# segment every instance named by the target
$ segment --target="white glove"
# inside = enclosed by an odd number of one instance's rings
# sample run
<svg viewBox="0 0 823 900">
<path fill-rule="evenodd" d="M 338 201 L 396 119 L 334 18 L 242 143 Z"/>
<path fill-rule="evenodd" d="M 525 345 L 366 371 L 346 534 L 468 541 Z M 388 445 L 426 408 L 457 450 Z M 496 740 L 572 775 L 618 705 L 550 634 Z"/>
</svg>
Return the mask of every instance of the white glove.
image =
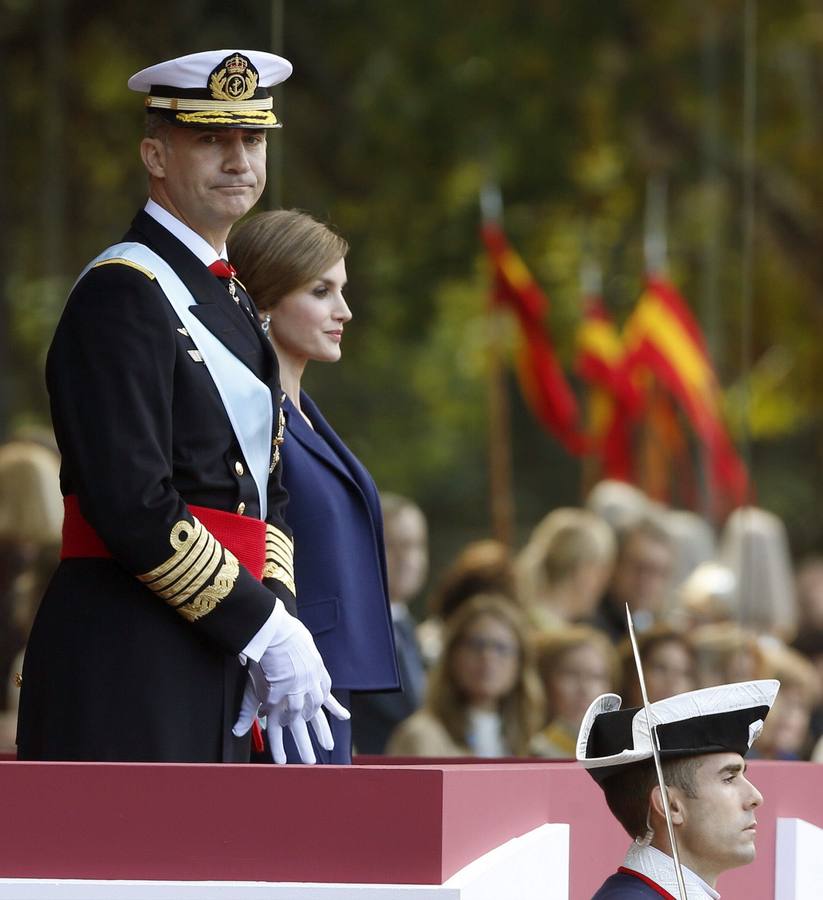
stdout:
<svg viewBox="0 0 823 900">
<path fill-rule="evenodd" d="M 247 733 L 258 715 L 266 716 L 270 744 L 275 763 L 286 763 L 282 732 L 283 728 L 290 728 L 303 763 L 314 764 L 316 760 L 311 744 L 306 723 L 311 723 L 320 745 L 327 750 L 333 749 L 334 744 L 323 706 L 339 719 L 349 719 L 351 714 L 330 695 L 331 679 L 309 632 L 297 618 L 289 614 L 278 598 L 273 615 L 276 625 L 273 638 L 257 663 L 250 659 L 248 663 L 249 680 L 246 686 L 239 716 L 232 732 L 237 736 Z"/>
</svg>

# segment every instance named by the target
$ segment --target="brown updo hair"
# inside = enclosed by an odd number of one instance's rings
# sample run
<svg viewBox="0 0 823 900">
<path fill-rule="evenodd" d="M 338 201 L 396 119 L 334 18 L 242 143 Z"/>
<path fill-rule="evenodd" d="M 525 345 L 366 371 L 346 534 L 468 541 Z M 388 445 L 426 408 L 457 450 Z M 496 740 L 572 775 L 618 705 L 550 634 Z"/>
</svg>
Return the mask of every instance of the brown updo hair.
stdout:
<svg viewBox="0 0 823 900">
<path fill-rule="evenodd" d="M 257 214 L 246 219 L 233 229 L 228 241 L 230 260 L 237 270 L 239 278 L 254 300 L 258 308 L 263 311 L 271 310 L 285 296 L 315 279 L 347 254 L 350 245 L 326 225 L 301 211 L 280 209 Z"/>
</svg>

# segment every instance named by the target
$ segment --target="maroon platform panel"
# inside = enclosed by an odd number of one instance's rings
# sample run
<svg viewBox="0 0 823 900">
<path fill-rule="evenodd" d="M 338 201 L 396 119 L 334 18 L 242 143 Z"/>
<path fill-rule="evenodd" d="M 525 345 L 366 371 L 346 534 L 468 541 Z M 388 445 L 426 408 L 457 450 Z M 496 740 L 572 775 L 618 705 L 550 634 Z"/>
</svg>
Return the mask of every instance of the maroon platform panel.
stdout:
<svg viewBox="0 0 823 900">
<path fill-rule="evenodd" d="M 442 771 L 435 769 L 397 770 L 370 768 L 58 763 L 0 763 L 0 794 L 5 814 L 0 825 L 0 877 L 358 882 L 440 883 L 442 868 Z"/>
<path fill-rule="evenodd" d="M 61 763 L 0 763 L 0 791 L 13 813 L 0 823 L 0 877 L 300 881 L 420 884 L 438 884 L 485 852 L 546 822 L 546 796 L 550 788 L 546 767 L 517 764 L 422 765 L 417 761 L 410 766 L 298 767 Z"/>
</svg>

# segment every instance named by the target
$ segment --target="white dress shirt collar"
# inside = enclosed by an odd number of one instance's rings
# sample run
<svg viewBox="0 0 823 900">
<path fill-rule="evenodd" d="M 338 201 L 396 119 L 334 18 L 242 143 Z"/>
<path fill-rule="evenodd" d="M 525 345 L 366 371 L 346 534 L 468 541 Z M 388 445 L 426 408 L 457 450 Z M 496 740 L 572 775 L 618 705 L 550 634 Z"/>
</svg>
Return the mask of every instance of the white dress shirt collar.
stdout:
<svg viewBox="0 0 823 900">
<path fill-rule="evenodd" d="M 220 258 L 227 260 L 227 248 L 224 246 L 220 254 L 200 235 L 149 197 L 145 206 L 144 211 L 185 245 L 206 267 Z"/>
<path fill-rule="evenodd" d="M 632 843 L 624 859 L 623 866 L 644 875 L 675 897 L 679 897 L 679 891 L 673 858 L 652 846 L 641 847 L 636 843 Z M 720 900 L 720 894 L 686 866 L 682 866 L 683 879 L 687 894 L 687 900 Z"/>
</svg>

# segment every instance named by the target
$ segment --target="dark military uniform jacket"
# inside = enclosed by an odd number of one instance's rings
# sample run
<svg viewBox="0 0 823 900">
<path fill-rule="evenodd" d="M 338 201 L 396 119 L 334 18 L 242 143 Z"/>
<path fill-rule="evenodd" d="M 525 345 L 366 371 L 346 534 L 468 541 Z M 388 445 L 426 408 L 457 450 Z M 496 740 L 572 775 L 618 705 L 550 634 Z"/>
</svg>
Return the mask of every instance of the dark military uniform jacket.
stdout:
<svg viewBox="0 0 823 900">
<path fill-rule="evenodd" d="M 267 545 L 276 547 L 262 584 L 193 517 L 189 504 L 256 517 L 260 514 L 260 496 L 211 375 L 152 273 L 137 265 L 113 260 L 93 266 L 72 290 L 49 352 L 46 373 L 56 438 L 62 454 L 61 484 L 64 495 L 75 495 L 83 516 L 110 551 L 111 558 L 64 558 L 41 604 L 26 652 L 18 729 L 19 758 L 173 761 L 248 760 L 248 742 L 230 735 L 247 676 L 238 656 L 270 616 L 278 595 L 293 609 L 293 578 L 288 571 L 291 537 L 281 515 L 288 496 L 281 484 L 277 433 L 280 391 L 276 356 L 244 294 L 245 309 L 233 301 L 227 289 L 182 242 L 142 211 L 123 240 L 147 245 L 171 266 L 197 301 L 191 312 L 269 388 L 274 406 L 272 456 L 267 495 Z M 185 573 L 185 590 L 173 592 L 165 572 Z"/>
</svg>

